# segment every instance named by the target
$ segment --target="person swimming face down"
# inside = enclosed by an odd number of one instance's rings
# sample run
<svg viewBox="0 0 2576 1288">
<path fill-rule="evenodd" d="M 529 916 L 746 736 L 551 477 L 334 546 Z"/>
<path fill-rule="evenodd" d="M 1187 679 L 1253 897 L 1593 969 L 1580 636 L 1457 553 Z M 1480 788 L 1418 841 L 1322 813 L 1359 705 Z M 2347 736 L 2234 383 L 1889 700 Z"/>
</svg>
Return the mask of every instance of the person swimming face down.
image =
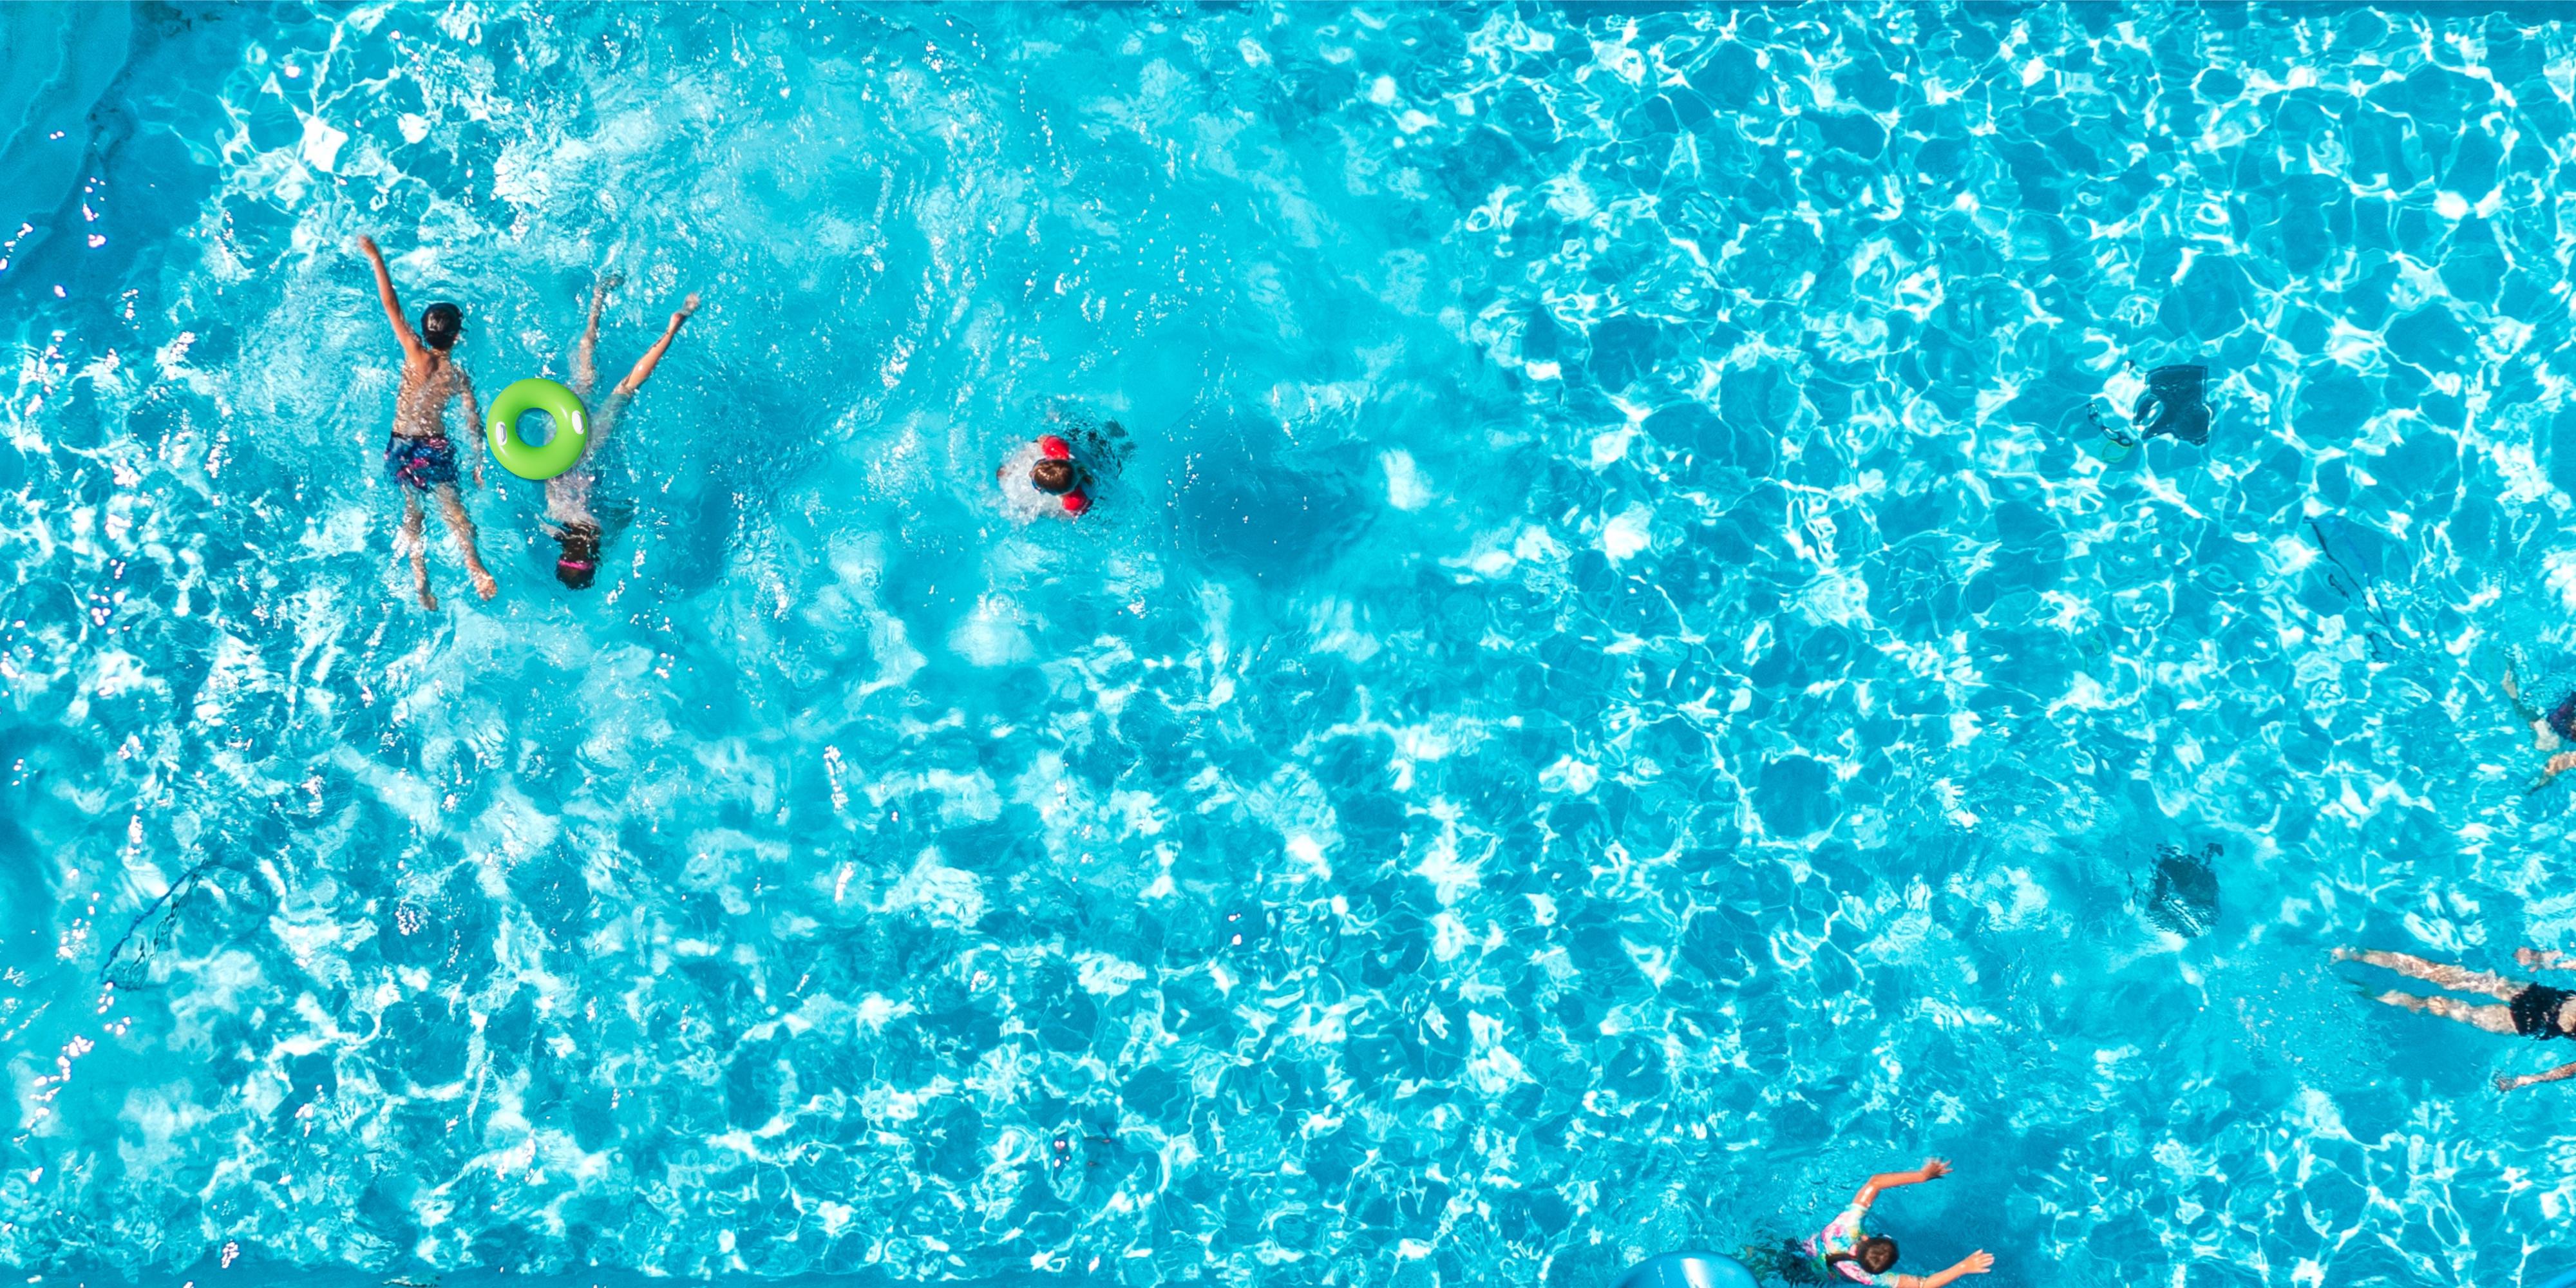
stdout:
<svg viewBox="0 0 2576 1288">
<path fill-rule="evenodd" d="M 594 585 L 599 549 L 600 530 L 588 523 L 572 522 L 564 525 L 558 533 L 561 549 L 556 565 L 556 574 L 560 582 L 570 589 L 585 589 Z"/>
<path fill-rule="evenodd" d="M 423 342 L 431 349 L 442 352 L 450 350 L 461 333 L 462 313 L 458 305 L 448 302 L 438 302 L 428 306 L 422 313 L 420 331 Z"/>
<path fill-rule="evenodd" d="M 1828 1258 L 1828 1262 L 1845 1259 L 1853 1260 L 1872 1276 L 1887 1273 L 1897 1261 L 1897 1245 L 1893 1239 L 1884 1236 L 1872 1235 L 1861 1238 L 1854 1246 L 1851 1254 L 1837 1253 Z"/>
</svg>

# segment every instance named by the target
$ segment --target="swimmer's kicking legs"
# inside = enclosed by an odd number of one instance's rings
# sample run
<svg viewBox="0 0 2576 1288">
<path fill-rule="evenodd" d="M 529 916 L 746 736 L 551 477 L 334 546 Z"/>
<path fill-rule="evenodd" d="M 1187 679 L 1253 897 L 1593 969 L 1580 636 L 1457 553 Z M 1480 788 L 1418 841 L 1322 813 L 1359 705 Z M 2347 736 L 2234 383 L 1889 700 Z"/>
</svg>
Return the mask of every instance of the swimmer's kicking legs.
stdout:
<svg viewBox="0 0 2576 1288">
<path fill-rule="evenodd" d="M 2500 1005 L 2474 1005 L 2456 998 L 2420 996 L 2391 989 L 2375 998 L 2381 1003 L 2449 1019 L 2501 1035 L 2540 1039 L 2576 1037 L 2576 993 L 2428 960 L 2404 953 L 2337 947 L 2330 954 L 2335 961 L 2357 961 L 2387 969 L 2456 992 L 2481 994 L 2499 999 Z M 2576 1077 L 2576 1061 L 2541 1073 L 2495 1078 L 2497 1089 L 2507 1090 Z M 2527 969 L 2570 969 L 2576 966 L 2556 951 L 2518 949 L 2515 960 Z"/>
</svg>

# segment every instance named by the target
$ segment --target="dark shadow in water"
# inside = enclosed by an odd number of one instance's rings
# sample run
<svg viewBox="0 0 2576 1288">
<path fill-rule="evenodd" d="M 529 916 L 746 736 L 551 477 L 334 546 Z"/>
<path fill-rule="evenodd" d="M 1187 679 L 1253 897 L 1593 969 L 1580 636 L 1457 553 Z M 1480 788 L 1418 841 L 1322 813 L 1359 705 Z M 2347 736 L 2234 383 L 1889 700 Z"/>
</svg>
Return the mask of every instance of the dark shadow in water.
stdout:
<svg viewBox="0 0 2576 1288">
<path fill-rule="evenodd" d="M 215 859 L 206 859 L 189 869 L 161 895 L 134 917 L 110 948 L 98 974 L 101 982 L 129 992 L 157 987 L 164 982 L 152 973 L 152 960 L 177 937 L 184 915 L 201 908 L 220 913 L 238 901 L 224 889 L 223 875 L 239 875 Z"/>
<path fill-rule="evenodd" d="M 0 728 L 0 944 L 14 944 L 31 932 L 49 932 L 57 899 L 46 873 L 51 869 L 39 838 L 21 821 L 36 815 L 35 803 L 49 774 L 68 770 L 76 782 L 80 772 L 72 767 L 85 759 L 80 749 L 63 738 L 33 727 Z"/>
<path fill-rule="evenodd" d="M 2213 864 L 2223 853 L 2221 846 L 2210 842 L 2195 853 L 2174 845 L 2159 845 L 2156 861 L 2143 890 L 2133 890 L 2142 914 L 2153 924 L 2185 938 L 2195 938 L 2213 929 L 2219 916 L 2219 892 Z"/>
<path fill-rule="evenodd" d="M 1832 771 L 1824 763 L 1807 756 L 1791 755 L 1765 762 L 1753 791 L 1755 805 L 1767 829 L 1775 836 L 1792 839 L 1827 830 L 1839 815 L 1840 807 L 1833 789 Z"/>
<path fill-rule="evenodd" d="M 1366 529 L 1375 512 L 1362 484 L 1367 467 L 1358 444 L 1301 453 L 1276 442 L 1276 432 L 1239 424 L 1202 437 L 1203 445 L 1184 459 L 1171 500 L 1182 546 L 1194 556 L 1272 587 L 1302 580 L 1325 568 Z"/>
</svg>

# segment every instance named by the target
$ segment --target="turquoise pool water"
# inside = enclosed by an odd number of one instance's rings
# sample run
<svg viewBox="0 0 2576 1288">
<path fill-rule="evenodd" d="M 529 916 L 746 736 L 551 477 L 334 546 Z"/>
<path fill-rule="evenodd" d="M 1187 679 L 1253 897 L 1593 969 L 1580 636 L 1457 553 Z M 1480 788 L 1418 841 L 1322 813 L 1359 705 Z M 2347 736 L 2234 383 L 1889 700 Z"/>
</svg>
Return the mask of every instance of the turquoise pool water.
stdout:
<svg viewBox="0 0 2576 1288">
<path fill-rule="evenodd" d="M 745 8 L 2 8 L 10 185 L 0 259 L 0 1030 L 12 1100 L 0 1160 L 0 1264 L 54 1282 L 234 1283 L 583 1270 L 584 1278 L 850 1273 L 893 1281 L 1597 1286 L 1648 1253 L 1773 1241 L 1820 1225 L 1867 1172 L 1945 1154 L 1959 1175 L 1880 1204 L 1917 1273 L 1987 1247 L 2000 1285 L 2536 1285 L 2575 1265 L 2566 1087 L 2497 1096 L 2486 1079 L 2551 1064 L 2536 1047 L 2365 1002 L 2324 951 L 2350 941 L 2506 969 L 2518 943 L 2576 948 L 2566 790 L 2524 796 L 2536 759 L 2497 685 L 2506 646 L 2559 673 L 2576 648 L 2565 204 L 2576 38 L 2534 8 Z M 622 371 L 684 291 L 707 301 L 625 419 L 627 523 L 590 593 L 557 587 L 533 485 L 468 490 L 502 596 L 478 604 L 442 537 L 425 613 L 391 553 L 399 496 L 378 472 L 395 356 L 350 238 L 382 239 L 409 305 L 459 299 L 480 383 L 562 371 L 594 275 L 619 271 L 601 361 Z M 992 495 L 993 466 L 1057 414 L 1119 419 L 1139 449 L 1085 521 L 1018 526 Z M 2209 364 L 2217 434 L 2105 467 L 2070 428 L 2136 365 Z"/>
</svg>

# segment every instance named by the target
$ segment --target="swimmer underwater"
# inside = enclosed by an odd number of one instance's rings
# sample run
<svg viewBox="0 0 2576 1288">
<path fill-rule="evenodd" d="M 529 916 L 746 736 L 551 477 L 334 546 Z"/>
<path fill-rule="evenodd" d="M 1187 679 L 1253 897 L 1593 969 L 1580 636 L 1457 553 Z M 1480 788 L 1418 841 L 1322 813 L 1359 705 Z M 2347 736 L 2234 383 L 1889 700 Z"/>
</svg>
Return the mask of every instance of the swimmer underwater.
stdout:
<svg viewBox="0 0 2576 1288">
<path fill-rule="evenodd" d="M 593 585 L 604 538 L 603 524 L 590 505 L 601 475 L 597 468 L 629 402 L 654 372 L 681 329 L 701 304 L 694 292 L 669 317 L 663 333 L 602 401 L 590 405 L 590 431 L 579 463 L 546 482 L 546 520 L 561 548 L 554 566 L 559 581 L 568 588 L 583 589 Z M 571 367 L 571 390 L 588 404 L 598 376 L 595 355 L 600 319 L 609 292 L 622 284 L 622 276 L 609 273 L 595 285 L 583 332 L 575 346 Z"/>
<path fill-rule="evenodd" d="M 2499 975 L 2433 962 L 2409 954 L 2338 947 L 2330 953 L 2333 961 L 2357 961 L 2427 982 L 2451 992 L 2479 994 L 2499 999 L 2498 1005 L 2475 1005 L 2450 997 L 2424 997 L 2391 989 L 2375 998 L 2381 1003 L 2446 1018 L 2501 1035 L 2517 1035 L 2543 1041 L 2555 1038 L 2576 1038 L 2576 992 L 2512 980 Z M 2493 1083 L 2502 1092 L 2576 1077 L 2576 1061 L 2537 1074 L 2497 1076 Z M 2515 953 L 2517 963 L 2527 969 L 2576 969 L 2576 964 L 2557 952 L 2523 948 Z"/>
</svg>

